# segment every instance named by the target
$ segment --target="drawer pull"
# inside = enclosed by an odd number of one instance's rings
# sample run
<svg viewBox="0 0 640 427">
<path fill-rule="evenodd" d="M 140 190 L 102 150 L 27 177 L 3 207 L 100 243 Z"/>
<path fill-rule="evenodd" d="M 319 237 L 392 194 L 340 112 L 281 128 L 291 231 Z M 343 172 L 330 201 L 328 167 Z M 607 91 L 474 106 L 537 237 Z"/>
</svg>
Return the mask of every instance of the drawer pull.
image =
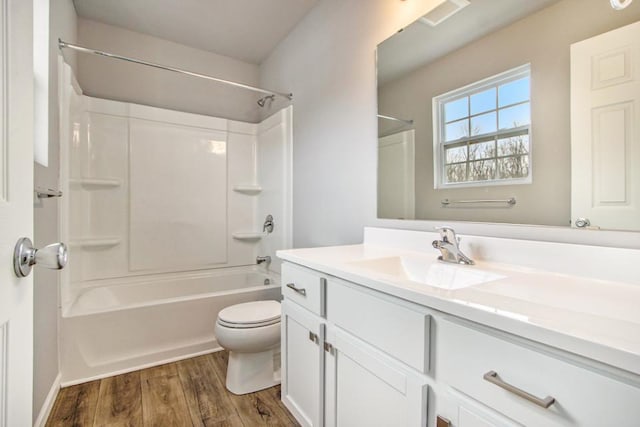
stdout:
<svg viewBox="0 0 640 427">
<path fill-rule="evenodd" d="M 306 289 L 296 287 L 294 283 L 289 283 L 285 286 L 291 289 L 297 293 L 301 295 L 306 296 Z"/>
<path fill-rule="evenodd" d="M 548 396 L 542 399 L 526 392 L 512 385 L 505 382 L 498 376 L 497 372 L 493 371 L 489 371 L 482 377 L 487 381 L 521 397 L 535 404 L 544 408 L 548 408 L 555 402 L 555 398 Z"/>
<path fill-rule="evenodd" d="M 319 339 L 318 335 L 310 331 L 309 332 L 309 340 L 317 344 L 319 343 Z"/>
</svg>

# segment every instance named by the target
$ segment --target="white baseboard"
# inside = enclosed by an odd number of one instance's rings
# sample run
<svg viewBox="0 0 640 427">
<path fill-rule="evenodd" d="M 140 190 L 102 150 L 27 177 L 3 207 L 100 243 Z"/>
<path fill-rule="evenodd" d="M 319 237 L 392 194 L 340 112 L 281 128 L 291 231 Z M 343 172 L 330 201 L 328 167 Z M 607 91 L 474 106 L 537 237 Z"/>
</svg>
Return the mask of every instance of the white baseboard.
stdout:
<svg viewBox="0 0 640 427">
<path fill-rule="evenodd" d="M 152 367 L 174 362 L 199 356 L 217 352 L 223 350 L 223 348 L 219 346 L 214 348 L 201 351 L 164 359 L 148 363 L 138 365 L 119 370 L 114 371 L 85 378 L 63 382 L 60 387 L 63 388 L 96 380 L 136 371 Z"/>
<path fill-rule="evenodd" d="M 52 409 L 61 387 L 61 373 L 59 373 L 55 379 L 52 384 L 51 388 L 46 398 L 34 423 L 34 427 L 44 427 Z"/>
</svg>

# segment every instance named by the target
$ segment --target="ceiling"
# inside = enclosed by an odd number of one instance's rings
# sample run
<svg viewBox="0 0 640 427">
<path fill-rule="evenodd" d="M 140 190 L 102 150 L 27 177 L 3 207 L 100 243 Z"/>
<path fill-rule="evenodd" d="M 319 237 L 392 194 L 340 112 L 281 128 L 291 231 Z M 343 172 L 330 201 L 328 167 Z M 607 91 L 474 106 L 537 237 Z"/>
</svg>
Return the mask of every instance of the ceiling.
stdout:
<svg viewBox="0 0 640 427">
<path fill-rule="evenodd" d="M 378 85 L 384 84 L 449 53 L 464 46 L 470 42 L 508 25 L 536 11 L 544 8 L 560 0 L 471 0 L 469 5 L 448 19 L 434 27 L 425 24 L 418 20 L 403 30 L 380 44 L 377 51 L 378 61 Z"/>
<path fill-rule="evenodd" d="M 85 18 L 120 27 L 208 51 L 256 64 L 261 63 L 277 45 L 319 0 L 111 0 L 73 0 L 78 16 Z"/>
</svg>

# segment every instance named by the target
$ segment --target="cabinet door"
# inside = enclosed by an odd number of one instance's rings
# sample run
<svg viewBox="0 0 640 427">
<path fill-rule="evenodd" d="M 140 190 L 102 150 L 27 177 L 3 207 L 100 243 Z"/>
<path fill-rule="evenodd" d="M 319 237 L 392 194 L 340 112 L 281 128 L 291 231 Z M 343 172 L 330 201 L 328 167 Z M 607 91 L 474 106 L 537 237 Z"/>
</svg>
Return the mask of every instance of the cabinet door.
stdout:
<svg viewBox="0 0 640 427">
<path fill-rule="evenodd" d="M 281 339 L 282 359 L 282 401 L 300 423 L 304 426 L 310 426 L 319 427 L 323 425 L 323 401 L 324 353 L 322 349 L 324 341 L 324 325 L 320 318 L 315 316 L 296 304 L 285 300 L 282 304 L 282 315 L 281 319 L 282 333 Z"/>
<path fill-rule="evenodd" d="M 427 408 L 427 389 L 426 378 L 417 372 L 413 372 L 374 348 L 338 328 L 332 326 L 328 329 L 325 347 L 326 365 L 325 388 L 326 392 L 325 411 L 326 426 L 331 427 L 426 426 Z"/>
</svg>

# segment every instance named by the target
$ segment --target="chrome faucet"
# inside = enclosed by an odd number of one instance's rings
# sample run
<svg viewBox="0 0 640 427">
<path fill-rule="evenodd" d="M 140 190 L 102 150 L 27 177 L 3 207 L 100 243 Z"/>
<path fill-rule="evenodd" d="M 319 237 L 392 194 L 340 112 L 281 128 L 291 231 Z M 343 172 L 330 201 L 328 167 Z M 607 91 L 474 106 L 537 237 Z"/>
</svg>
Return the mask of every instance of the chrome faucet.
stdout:
<svg viewBox="0 0 640 427">
<path fill-rule="evenodd" d="M 459 247 L 460 238 L 457 237 L 453 228 L 444 226 L 445 227 L 435 227 L 439 231 L 441 236 L 441 240 L 434 240 L 432 244 L 434 248 L 441 250 L 441 255 L 437 258 L 442 261 L 459 264 L 473 265 L 475 263 L 464 254 Z"/>
<path fill-rule="evenodd" d="M 271 257 L 269 256 L 257 256 L 256 261 L 257 264 L 260 264 L 265 263 L 270 264 L 271 262 Z"/>
</svg>

